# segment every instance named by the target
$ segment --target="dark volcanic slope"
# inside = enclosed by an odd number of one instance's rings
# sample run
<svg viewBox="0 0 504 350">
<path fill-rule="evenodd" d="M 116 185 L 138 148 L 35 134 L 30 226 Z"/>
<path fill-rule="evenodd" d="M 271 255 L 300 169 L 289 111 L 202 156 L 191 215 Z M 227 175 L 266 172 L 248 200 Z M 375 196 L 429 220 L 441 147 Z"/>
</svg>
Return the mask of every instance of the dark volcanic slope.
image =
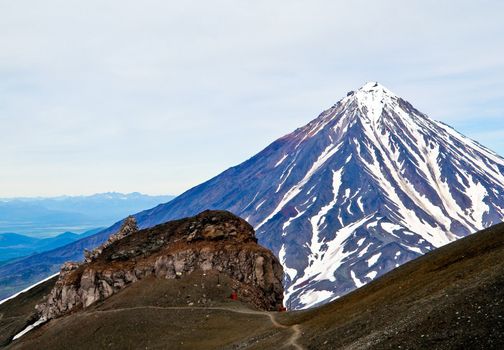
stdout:
<svg viewBox="0 0 504 350">
<path fill-rule="evenodd" d="M 504 223 L 446 246 L 402 266 L 360 289 L 336 301 L 319 308 L 291 313 L 255 313 L 244 305 L 225 299 L 231 288 L 226 278 L 220 280 L 221 287 L 217 287 L 216 275 L 195 272 L 179 280 L 147 279 L 138 282 L 114 295 L 102 303 L 80 312 L 54 320 L 11 344 L 11 348 L 120 348 L 221 349 L 279 349 L 283 345 L 288 349 L 461 349 L 504 349 Z M 299 339 L 295 331 L 300 330 Z"/>
<path fill-rule="evenodd" d="M 333 303 L 295 315 L 289 322 L 302 323 L 303 339 L 310 349 L 333 349 L 337 348 L 358 349 L 416 349 L 504 349 L 504 224 L 500 224 L 434 251 L 399 268 L 366 286 Z"/>
<path fill-rule="evenodd" d="M 104 302 L 66 317 L 56 319 L 38 329 L 27 334 L 19 341 L 13 342 L 9 348 L 18 349 L 173 349 L 199 350 L 216 349 L 222 350 L 241 349 L 257 349 L 272 348 L 275 344 L 288 343 L 291 333 L 289 329 L 274 327 L 267 313 L 253 310 L 246 304 L 239 301 L 232 301 L 228 298 L 232 290 L 233 281 L 224 274 L 194 272 L 178 280 L 172 279 L 146 278 L 117 293 Z M 261 340 L 261 344 L 256 344 L 256 340 Z"/>
<path fill-rule="evenodd" d="M 0 305 L 0 347 L 7 344 L 11 338 L 27 325 L 32 322 L 35 316 L 35 305 L 42 301 L 42 298 L 50 292 L 54 285 L 58 277 L 53 278 L 40 284 L 21 294 L 15 298 Z"/>
</svg>

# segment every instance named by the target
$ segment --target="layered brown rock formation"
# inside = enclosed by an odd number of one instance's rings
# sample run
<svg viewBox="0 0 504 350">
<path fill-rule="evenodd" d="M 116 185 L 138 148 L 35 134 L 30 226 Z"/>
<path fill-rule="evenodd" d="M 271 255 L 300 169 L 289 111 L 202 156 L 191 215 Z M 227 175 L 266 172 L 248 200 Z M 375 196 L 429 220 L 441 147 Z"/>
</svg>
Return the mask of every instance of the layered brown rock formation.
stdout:
<svg viewBox="0 0 504 350">
<path fill-rule="evenodd" d="M 135 231 L 136 224 L 129 219 L 114 240 L 89 255 L 84 264 L 68 263 L 62 267 L 60 277 L 45 303 L 37 306 L 40 316 L 46 319 L 54 318 L 78 309 L 85 308 L 98 301 L 106 298 L 138 280 L 153 275 L 159 278 L 172 278 L 198 270 L 208 271 L 213 270 L 226 274 L 235 281 L 235 286 L 239 289 L 242 300 L 264 310 L 276 310 L 282 305 L 283 295 L 283 270 L 277 258 L 268 250 L 257 244 L 253 229 L 247 222 L 228 212 L 222 211 L 205 211 L 194 217 L 173 221 L 140 231 Z M 123 230 L 128 230 L 128 234 L 121 234 Z"/>
</svg>

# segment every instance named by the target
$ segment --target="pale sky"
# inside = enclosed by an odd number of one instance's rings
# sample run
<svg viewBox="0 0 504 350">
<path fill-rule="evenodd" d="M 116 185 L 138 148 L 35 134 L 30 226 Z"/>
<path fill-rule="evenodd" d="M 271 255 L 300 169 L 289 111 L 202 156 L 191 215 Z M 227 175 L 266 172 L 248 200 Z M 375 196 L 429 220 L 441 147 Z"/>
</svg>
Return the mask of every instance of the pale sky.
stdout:
<svg viewBox="0 0 504 350">
<path fill-rule="evenodd" d="M 347 91 L 357 89 L 367 81 L 378 81 L 434 119 L 444 122 L 504 156 L 504 1 L 404 1 L 298 1 L 292 0 L 270 1 L 127 1 L 50 1 L 0 0 L 0 197 L 75 194 L 86 194 L 109 191 L 177 194 L 247 159 L 276 139 L 305 124 L 343 97 Z"/>
</svg>

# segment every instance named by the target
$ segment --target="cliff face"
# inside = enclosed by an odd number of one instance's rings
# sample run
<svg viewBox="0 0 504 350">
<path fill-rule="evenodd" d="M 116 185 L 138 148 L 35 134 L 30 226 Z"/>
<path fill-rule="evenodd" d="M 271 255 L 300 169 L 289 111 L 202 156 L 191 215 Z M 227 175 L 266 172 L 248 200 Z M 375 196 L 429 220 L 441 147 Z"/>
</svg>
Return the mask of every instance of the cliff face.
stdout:
<svg viewBox="0 0 504 350">
<path fill-rule="evenodd" d="M 283 269 L 276 257 L 268 250 L 257 244 L 253 229 L 247 222 L 228 212 L 222 211 L 205 211 L 194 217 L 173 221 L 147 229 L 138 231 L 134 222 L 127 220 L 119 232 L 103 245 L 92 252 L 86 254 L 86 260 L 83 264 L 67 263 L 62 267 L 59 279 L 45 302 L 36 307 L 42 318 L 52 319 L 78 309 L 85 308 L 116 293 L 130 284 L 145 277 L 154 275 L 159 278 L 176 278 L 197 270 L 208 271 L 212 270 L 228 275 L 233 281 L 234 287 L 239 293 L 240 299 L 262 310 L 276 310 L 283 305 Z"/>
</svg>

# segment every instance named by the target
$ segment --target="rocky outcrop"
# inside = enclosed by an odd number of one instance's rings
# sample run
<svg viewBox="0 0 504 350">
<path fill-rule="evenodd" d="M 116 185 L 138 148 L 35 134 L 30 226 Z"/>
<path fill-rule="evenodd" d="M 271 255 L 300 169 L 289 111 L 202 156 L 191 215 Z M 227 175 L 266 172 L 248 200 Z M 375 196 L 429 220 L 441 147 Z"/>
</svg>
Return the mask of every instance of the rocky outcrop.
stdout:
<svg viewBox="0 0 504 350">
<path fill-rule="evenodd" d="M 90 251 L 85 248 L 84 253 L 85 262 L 90 262 L 96 259 L 102 252 L 105 248 L 109 246 L 113 243 L 129 235 L 138 231 L 138 228 L 136 220 L 133 216 L 128 216 L 124 221 L 121 227 L 117 233 L 110 235 L 107 241 L 98 247 Z"/>
<path fill-rule="evenodd" d="M 59 279 L 45 302 L 36 307 L 41 317 L 47 319 L 55 318 L 75 310 L 88 307 L 97 301 L 105 299 L 134 282 L 148 276 L 155 276 L 159 278 L 174 278 L 199 270 L 205 271 L 214 270 L 227 275 L 235 281 L 236 288 L 242 291 L 241 298 L 261 310 L 276 310 L 283 305 L 283 270 L 277 258 L 268 250 L 258 245 L 253 229 L 247 222 L 228 212 L 222 211 L 206 211 L 194 217 L 170 222 L 148 229 L 137 231 L 136 224 L 131 220 L 127 221 L 112 241 L 92 252 L 83 264 L 67 263 L 62 267 Z"/>
</svg>

